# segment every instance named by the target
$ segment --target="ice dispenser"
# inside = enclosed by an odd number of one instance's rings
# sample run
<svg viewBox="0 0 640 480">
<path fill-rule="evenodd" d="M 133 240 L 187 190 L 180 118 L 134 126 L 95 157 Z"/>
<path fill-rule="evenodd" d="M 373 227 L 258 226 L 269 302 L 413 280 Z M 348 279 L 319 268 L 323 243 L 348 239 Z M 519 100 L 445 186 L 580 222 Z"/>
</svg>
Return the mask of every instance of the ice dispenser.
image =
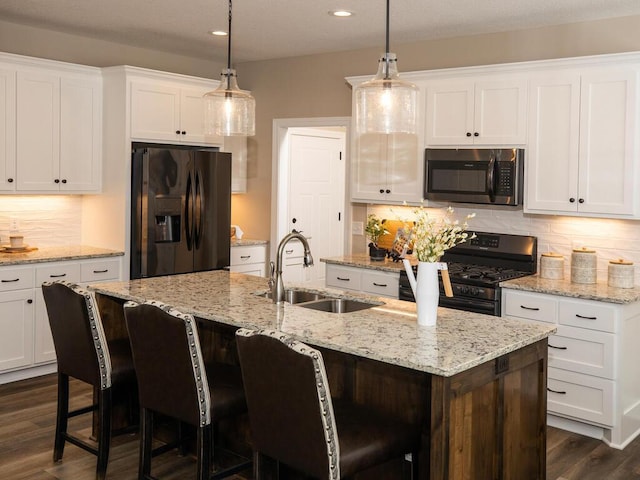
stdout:
<svg viewBox="0 0 640 480">
<path fill-rule="evenodd" d="M 180 242 L 181 222 L 181 198 L 177 197 L 156 196 L 155 229 L 155 243 Z"/>
</svg>

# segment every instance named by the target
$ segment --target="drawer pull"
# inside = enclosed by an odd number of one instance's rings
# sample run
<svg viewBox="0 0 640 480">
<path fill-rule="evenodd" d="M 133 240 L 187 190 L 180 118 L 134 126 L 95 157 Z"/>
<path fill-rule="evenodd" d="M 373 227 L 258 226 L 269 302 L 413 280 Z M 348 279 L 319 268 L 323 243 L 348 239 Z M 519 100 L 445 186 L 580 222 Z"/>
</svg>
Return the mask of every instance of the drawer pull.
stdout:
<svg viewBox="0 0 640 480">
<path fill-rule="evenodd" d="M 65 277 L 66 275 L 66 273 L 62 273 L 64 274 L 54 274 L 56 275 L 52 274 L 48 276 L 51 278 L 58 278 Z"/>
<path fill-rule="evenodd" d="M 579 314 L 575 314 L 576 317 L 581 319 L 592 320 L 597 320 L 597 317 L 587 316 L 583 316 Z"/>
<path fill-rule="evenodd" d="M 8 280 L 2 279 L 2 281 L 0 282 L 5 283 L 12 283 L 17 282 L 21 279 L 17 278 L 15 279 Z"/>
<path fill-rule="evenodd" d="M 294 252 L 294 250 L 292 249 L 290 250 L 285 250 L 286 255 L 287 254 L 290 254 Z"/>
<path fill-rule="evenodd" d="M 251 258 L 251 255 L 243 255 L 239 257 L 242 259 L 247 259 Z"/>
<path fill-rule="evenodd" d="M 96 274 L 106 273 L 110 270 L 106 269 L 102 269 L 104 270 L 93 270 L 93 273 Z"/>
<path fill-rule="evenodd" d="M 389 285 L 385 284 L 381 284 L 374 282 L 373 281 L 373 285 L 379 287 L 386 287 Z"/>
<path fill-rule="evenodd" d="M 344 281 L 350 281 L 350 278 L 348 278 L 336 277 L 337 280 Z"/>
<path fill-rule="evenodd" d="M 549 344 L 548 343 L 548 347 L 551 348 L 561 350 L 567 350 L 567 347 L 560 347 Z"/>
<path fill-rule="evenodd" d="M 541 309 L 538 307 L 529 307 L 522 305 L 520 305 L 520 308 L 527 310 L 534 311 L 538 311 Z"/>
<path fill-rule="evenodd" d="M 565 391 L 560 391 L 554 390 L 548 387 L 547 386 L 547 390 L 550 392 L 560 394 L 565 395 L 568 393 Z"/>
</svg>

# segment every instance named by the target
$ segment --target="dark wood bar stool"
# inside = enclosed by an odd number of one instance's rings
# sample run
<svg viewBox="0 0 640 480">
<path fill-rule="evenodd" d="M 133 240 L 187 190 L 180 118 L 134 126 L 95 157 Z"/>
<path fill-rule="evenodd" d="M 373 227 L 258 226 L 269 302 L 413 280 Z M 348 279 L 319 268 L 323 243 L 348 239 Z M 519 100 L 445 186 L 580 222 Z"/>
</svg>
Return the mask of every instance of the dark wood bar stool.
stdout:
<svg viewBox="0 0 640 480">
<path fill-rule="evenodd" d="M 183 443 L 181 438 L 176 445 L 170 444 L 152 450 L 153 428 L 153 413 L 159 413 L 171 417 L 197 428 L 197 476 L 199 480 L 223 478 L 250 467 L 252 462 L 246 459 L 235 465 L 211 474 L 215 441 L 213 428 L 219 420 L 247 413 L 240 368 L 229 365 L 207 363 L 205 367 L 194 317 L 157 302 L 136 303 L 128 301 L 124 306 L 125 316 L 138 382 L 141 416 L 141 438 L 139 468 L 139 479 L 151 479 L 151 458 Z"/>
<path fill-rule="evenodd" d="M 57 415 L 53 459 L 55 463 L 62 459 L 65 442 L 73 444 L 97 456 L 96 479 L 101 480 L 106 476 L 112 432 L 111 426 L 113 389 L 119 388 L 136 390 L 135 374 L 129 345 L 126 339 L 107 343 L 98 309 L 96 305 L 94 294 L 74 284 L 64 281 L 44 282 L 42 287 L 57 358 L 58 380 L 58 392 Z M 68 432 L 68 418 L 98 410 L 98 429 L 97 448 L 86 440 Z M 98 393 L 97 405 L 92 405 L 69 412 L 69 376 L 92 385 Z"/>
<path fill-rule="evenodd" d="M 263 475 L 261 462 L 263 454 L 315 478 L 332 480 L 349 477 L 370 467 L 412 454 L 411 478 L 417 478 L 420 435 L 419 426 L 408 425 L 350 402 L 331 399 L 322 353 L 280 332 L 265 330 L 240 329 L 236 333 L 236 337 L 249 413 L 252 442 L 255 454 L 255 479 L 259 480 Z"/>
</svg>

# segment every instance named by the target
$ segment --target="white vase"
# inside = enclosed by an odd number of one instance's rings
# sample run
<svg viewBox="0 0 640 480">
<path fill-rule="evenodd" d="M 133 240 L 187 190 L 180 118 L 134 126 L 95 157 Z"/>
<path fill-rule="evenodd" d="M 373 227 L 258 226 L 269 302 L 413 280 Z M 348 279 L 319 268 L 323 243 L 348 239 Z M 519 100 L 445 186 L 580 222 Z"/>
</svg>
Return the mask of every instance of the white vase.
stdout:
<svg viewBox="0 0 640 480">
<path fill-rule="evenodd" d="M 432 326 L 436 324 L 438 304 L 439 300 L 439 288 L 438 271 L 440 268 L 440 262 L 419 262 L 418 267 L 415 298 L 417 305 L 417 321 L 419 325 L 426 326 Z"/>
</svg>

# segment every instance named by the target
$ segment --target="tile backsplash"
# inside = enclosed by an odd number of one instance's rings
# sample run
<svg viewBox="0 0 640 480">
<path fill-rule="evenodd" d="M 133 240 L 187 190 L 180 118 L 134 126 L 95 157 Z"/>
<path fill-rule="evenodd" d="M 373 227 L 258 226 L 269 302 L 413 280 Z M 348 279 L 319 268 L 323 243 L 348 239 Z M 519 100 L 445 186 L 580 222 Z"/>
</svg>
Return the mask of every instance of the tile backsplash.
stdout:
<svg viewBox="0 0 640 480">
<path fill-rule="evenodd" d="M 82 206 L 82 196 L 75 195 L 47 196 L 27 196 L 5 195 L 0 197 L 0 244 L 8 244 L 9 236 L 13 224 L 17 223 L 18 230 L 24 237 L 24 242 L 30 246 L 41 247 L 76 245 L 81 244 Z"/>
<path fill-rule="evenodd" d="M 533 215 L 525 214 L 520 210 L 497 209 L 481 206 L 469 208 L 455 205 L 454 217 L 462 220 L 469 212 L 477 215 L 469 221 L 469 228 L 481 231 L 522 235 L 532 235 L 538 237 L 538 255 L 545 252 L 555 252 L 563 255 L 565 259 L 565 278 L 570 279 L 570 267 L 571 253 L 574 248 L 588 247 L 595 249 L 598 259 L 598 281 L 607 281 L 609 260 L 624 258 L 635 263 L 635 283 L 640 286 L 640 221 L 544 215 Z M 399 219 L 411 219 L 413 215 L 413 207 L 395 207 L 371 205 L 367 209 L 367 213 L 376 213 L 380 218 Z M 434 215 L 439 215 L 442 209 L 430 209 Z"/>
</svg>

